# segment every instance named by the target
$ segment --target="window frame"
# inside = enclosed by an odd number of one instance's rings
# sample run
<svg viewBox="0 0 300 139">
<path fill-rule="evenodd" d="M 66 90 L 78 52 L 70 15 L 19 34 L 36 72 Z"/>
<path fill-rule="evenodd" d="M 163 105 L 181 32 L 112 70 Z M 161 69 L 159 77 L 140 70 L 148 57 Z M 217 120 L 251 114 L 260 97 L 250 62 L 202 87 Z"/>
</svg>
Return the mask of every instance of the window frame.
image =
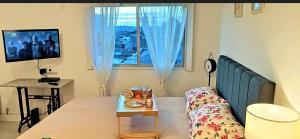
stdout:
<svg viewBox="0 0 300 139">
<path fill-rule="evenodd" d="M 136 7 L 136 29 L 137 35 L 136 44 L 137 50 L 136 48 L 137 58 L 137 64 L 113 64 L 113 68 L 134 67 L 143 68 L 153 68 L 153 64 L 141 64 L 140 57 L 140 31 L 141 29 L 140 24 L 140 20 L 139 7 L 142 5 L 138 4 L 121 4 L 116 7 Z M 183 41 L 181 42 L 182 48 L 182 57 L 183 55 L 182 63 L 180 64 L 175 64 L 174 67 L 177 68 L 183 68 L 185 67 L 186 55 L 186 45 L 187 45 L 186 41 L 187 27 L 188 20 L 186 20 L 183 37 Z M 163 6 L 161 5 L 156 5 L 159 6 Z M 154 5 L 150 5 L 148 6 L 152 6 Z M 189 14 L 189 10 L 188 13 L 186 14 Z"/>
</svg>

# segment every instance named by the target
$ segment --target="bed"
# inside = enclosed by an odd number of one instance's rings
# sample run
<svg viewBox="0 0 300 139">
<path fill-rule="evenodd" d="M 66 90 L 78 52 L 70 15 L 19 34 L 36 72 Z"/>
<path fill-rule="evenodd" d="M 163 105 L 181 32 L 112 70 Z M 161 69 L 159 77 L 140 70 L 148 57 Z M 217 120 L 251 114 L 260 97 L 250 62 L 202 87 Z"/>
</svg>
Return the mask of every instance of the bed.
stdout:
<svg viewBox="0 0 300 139">
<path fill-rule="evenodd" d="M 18 139 L 40 139 L 44 137 L 50 137 L 53 139 L 117 139 L 117 128 L 116 105 L 119 97 L 114 96 L 110 96 L 108 97 L 96 97 L 75 99 L 64 105 L 59 109 L 31 128 L 18 137 Z M 187 130 L 187 121 L 185 113 L 185 101 L 184 97 L 157 97 L 157 104 L 159 108 L 159 125 L 160 139 L 188 139 Z M 133 131 L 150 130 L 155 128 L 153 126 L 154 118 L 150 117 L 146 118 L 142 117 L 135 117 L 131 119 L 127 118 L 122 118 L 121 129 L 123 131 L 129 130 Z"/>
<path fill-rule="evenodd" d="M 117 122 L 116 111 L 115 113 L 118 98 L 113 96 L 109 97 L 103 97 L 81 98 L 75 99 L 63 106 L 40 122 L 36 125 L 19 136 L 18 139 L 40 139 L 44 137 L 50 137 L 53 139 L 80 139 L 84 138 L 93 139 L 117 139 Z M 273 103 L 275 83 L 265 78 L 226 56 L 221 55 L 218 60 L 217 77 L 216 88 L 220 96 L 226 99 L 231 106 L 232 112 L 236 119 L 243 125 L 245 124 L 246 108 L 249 105 L 255 103 Z M 185 97 L 158 97 L 157 100 L 159 111 L 159 131 L 160 139 L 188 139 L 188 122 L 185 109 L 186 101 Z M 122 120 L 121 131 L 128 130 L 138 131 L 142 129 L 145 130 L 152 128 L 150 122 L 154 122 L 154 119 L 141 117 L 133 117 L 135 118 Z"/>
</svg>

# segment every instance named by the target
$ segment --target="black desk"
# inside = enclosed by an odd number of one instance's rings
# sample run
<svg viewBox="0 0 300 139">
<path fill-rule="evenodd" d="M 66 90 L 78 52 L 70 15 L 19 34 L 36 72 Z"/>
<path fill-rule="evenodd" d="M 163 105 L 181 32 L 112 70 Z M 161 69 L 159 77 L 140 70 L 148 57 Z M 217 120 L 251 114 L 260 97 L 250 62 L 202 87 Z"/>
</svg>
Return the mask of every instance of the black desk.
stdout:
<svg viewBox="0 0 300 139">
<path fill-rule="evenodd" d="M 60 84 L 58 85 L 50 85 L 47 83 L 42 83 L 38 82 L 38 79 L 28 78 L 23 78 L 19 79 L 16 79 L 12 81 L 0 85 L 0 87 L 16 87 L 18 92 L 19 105 L 20 111 L 21 120 L 19 125 L 18 132 L 20 132 L 23 125 L 25 124 L 29 127 L 31 127 L 30 122 L 30 110 L 29 99 L 49 99 L 51 103 L 50 110 L 48 106 L 48 114 L 55 111 L 56 110 L 60 107 L 60 94 L 59 89 L 73 81 L 72 79 L 61 79 L 58 83 Z M 36 88 L 50 88 L 51 90 L 51 94 L 50 96 L 42 95 L 29 95 L 28 93 L 28 89 L 29 87 Z M 25 100 L 27 114 L 25 117 L 24 114 L 22 98 L 22 90 L 24 90 Z"/>
</svg>

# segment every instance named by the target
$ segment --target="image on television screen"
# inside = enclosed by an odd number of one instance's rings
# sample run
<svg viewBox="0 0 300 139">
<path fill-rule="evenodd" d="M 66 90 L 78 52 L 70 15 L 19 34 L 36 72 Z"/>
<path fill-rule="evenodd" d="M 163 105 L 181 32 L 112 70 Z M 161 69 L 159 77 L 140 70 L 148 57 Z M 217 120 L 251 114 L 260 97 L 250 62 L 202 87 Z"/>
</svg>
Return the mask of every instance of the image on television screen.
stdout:
<svg viewBox="0 0 300 139">
<path fill-rule="evenodd" d="M 58 29 L 43 29 L 39 30 L 35 29 L 36 30 L 3 30 L 2 32 L 4 44 L 5 54 L 6 58 L 6 62 L 10 62 L 27 60 L 40 59 L 51 58 L 60 57 L 59 33 Z"/>
</svg>

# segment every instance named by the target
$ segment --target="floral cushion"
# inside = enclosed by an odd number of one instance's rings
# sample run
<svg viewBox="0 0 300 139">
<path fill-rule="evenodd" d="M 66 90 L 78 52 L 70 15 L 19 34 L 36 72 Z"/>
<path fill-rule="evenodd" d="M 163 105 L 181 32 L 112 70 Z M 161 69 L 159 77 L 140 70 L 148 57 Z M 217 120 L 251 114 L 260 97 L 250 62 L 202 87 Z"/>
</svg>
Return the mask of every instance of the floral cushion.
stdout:
<svg viewBox="0 0 300 139">
<path fill-rule="evenodd" d="M 200 108 L 196 109 L 193 111 L 189 113 L 189 117 L 191 126 L 190 133 L 190 138 L 193 139 L 239 139 L 244 137 L 244 127 L 239 124 L 236 120 L 231 113 L 231 111 L 228 104 L 224 103 L 219 103 L 221 104 L 208 104 L 204 105 Z"/>
<path fill-rule="evenodd" d="M 188 120 L 188 134 L 190 139 L 192 139 L 192 135 L 191 137 L 192 134 L 192 130 L 193 132 L 192 127 L 192 121 L 190 120 Z"/>
<path fill-rule="evenodd" d="M 188 113 L 188 118 L 191 120 L 193 120 L 200 116 L 204 114 L 208 115 L 209 114 L 231 114 L 231 112 L 229 104 L 227 103 L 212 104 L 210 103 L 211 104 L 206 104 L 204 105 L 200 108 L 195 109 L 192 111 Z"/>
<path fill-rule="evenodd" d="M 209 94 L 213 94 L 217 95 L 218 94 L 216 89 L 212 87 L 206 86 L 204 87 L 194 88 L 189 90 L 185 92 L 185 96 L 188 101 L 192 101 L 191 100 L 195 95 L 202 94 L 204 95 L 207 94 L 205 95 Z"/>
<path fill-rule="evenodd" d="M 202 87 L 200 88 L 195 88 L 190 90 L 186 92 L 187 103 L 186 108 L 186 112 L 188 113 L 193 110 L 201 107 L 202 105 L 212 103 L 210 104 L 226 103 L 226 100 L 218 96 L 217 93 L 216 89 L 211 87 Z"/>
</svg>

